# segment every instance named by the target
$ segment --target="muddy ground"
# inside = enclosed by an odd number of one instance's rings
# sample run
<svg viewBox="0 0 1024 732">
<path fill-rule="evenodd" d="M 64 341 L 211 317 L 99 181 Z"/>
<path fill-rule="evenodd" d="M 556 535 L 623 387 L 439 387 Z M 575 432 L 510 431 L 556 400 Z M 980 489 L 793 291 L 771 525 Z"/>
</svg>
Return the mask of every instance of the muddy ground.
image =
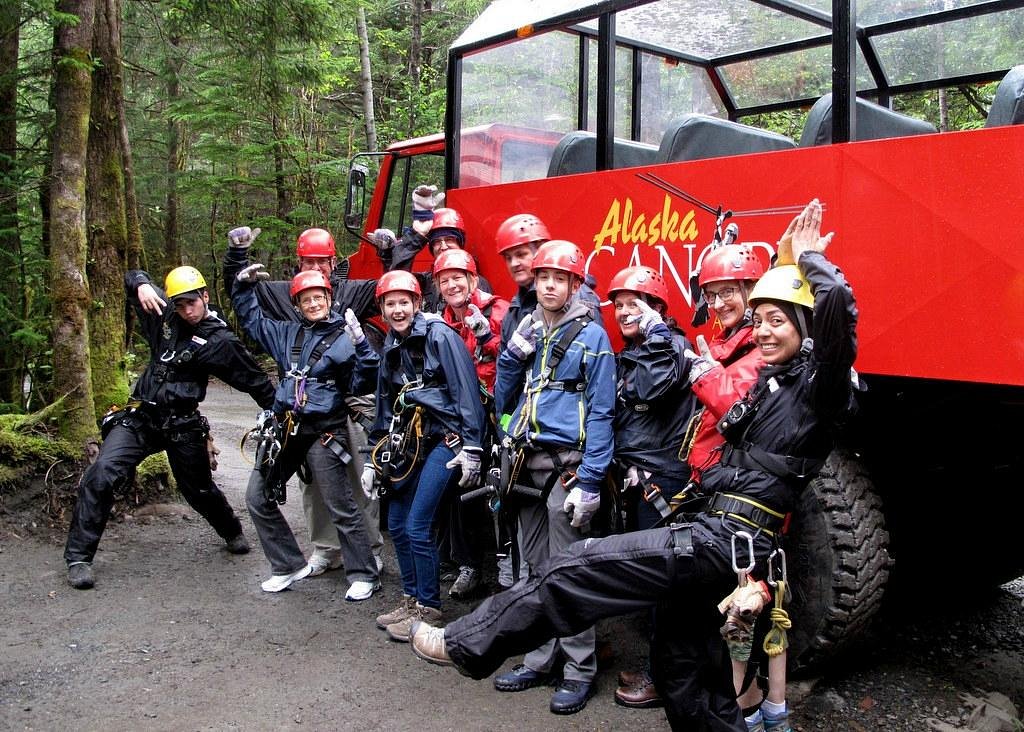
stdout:
<svg viewBox="0 0 1024 732">
<path fill-rule="evenodd" d="M 491 730 L 534 729 L 577 730 L 668 729 L 660 710 L 626 710 L 612 702 L 616 671 L 633 666 L 643 645 L 637 617 L 600 623 L 602 648 L 598 695 L 577 716 L 557 717 L 548 712 L 549 688 L 499 695 L 488 681 L 473 682 L 415 659 L 404 644 L 391 643 L 373 624 L 373 616 L 394 606 L 400 594 L 393 554 L 387 553 L 383 591 L 367 602 L 344 603 L 345 579 L 337 571 L 309 579 L 276 596 L 260 592 L 259 583 L 269 573 L 247 516 L 241 517 L 256 550 L 247 556 L 230 556 L 208 525 L 182 505 L 156 506 L 118 517 L 108 527 L 95 563 L 97 586 L 93 591 L 75 591 L 65 583 L 62 531 L 8 505 L 0 520 L 0 730 L 226 730 L 230 729 Z M 929 717 L 960 725 L 967 715 L 961 694 L 999 691 L 1024 709 L 1024 581 L 1019 581 L 941 612 L 921 613 L 890 605 L 856 657 L 847 657 L 830 672 L 792 687 L 796 730 L 926 730 Z M 204 408 L 223 451 L 217 479 L 240 514 L 248 468 L 235 446 L 257 411 L 247 397 L 216 385 Z M 297 495 L 285 507 L 301 543 L 306 544 Z M 445 605 L 450 618 L 472 609 L 473 601 Z"/>
</svg>

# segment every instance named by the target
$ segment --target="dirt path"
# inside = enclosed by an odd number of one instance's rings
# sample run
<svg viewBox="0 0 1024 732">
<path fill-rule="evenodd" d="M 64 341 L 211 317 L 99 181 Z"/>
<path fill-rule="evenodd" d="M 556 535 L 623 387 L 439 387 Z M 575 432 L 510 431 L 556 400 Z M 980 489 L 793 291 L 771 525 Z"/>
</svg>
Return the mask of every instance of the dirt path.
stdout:
<svg viewBox="0 0 1024 732">
<path fill-rule="evenodd" d="M 606 641 L 597 696 L 582 713 L 561 719 L 547 712 L 550 689 L 536 689 L 518 694 L 496 694 L 488 681 L 472 683 L 450 670 L 425 665 L 374 627 L 373 617 L 394 605 L 400 593 L 392 554 L 386 556 L 385 590 L 366 603 L 346 604 L 344 578 L 336 572 L 298 583 L 291 591 L 269 596 L 258 588 L 268 569 L 246 515 L 241 518 L 256 551 L 242 558 L 228 555 L 212 530 L 192 512 L 174 506 L 165 513 L 110 523 L 96 561 L 97 589 L 80 593 L 66 586 L 60 535 L 0 518 L 0 729 L 209 730 L 241 729 L 480 730 L 545 729 L 576 730 L 668 729 L 660 711 L 629 711 L 612 703 L 615 672 L 634 663 L 641 643 L 628 618 L 600 624 L 599 637 Z M 844 665 L 843 674 L 820 682 L 794 714 L 799 729 L 924 729 L 924 716 L 959 718 L 959 691 L 999 690 L 1024 706 L 1024 627 L 1020 588 L 1016 595 L 1004 589 L 980 609 L 910 625 L 896 619 L 869 640 L 870 651 L 855 665 Z M 248 398 L 217 385 L 204 406 L 223 452 L 217 480 L 241 515 L 248 468 L 235 447 L 257 411 Z M 305 544 L 297 497 L 286 506 L 300 543 Z M 473 603 L 448 603 L 445 610 L 453 617 L 470 609 Z"/>
</svg>

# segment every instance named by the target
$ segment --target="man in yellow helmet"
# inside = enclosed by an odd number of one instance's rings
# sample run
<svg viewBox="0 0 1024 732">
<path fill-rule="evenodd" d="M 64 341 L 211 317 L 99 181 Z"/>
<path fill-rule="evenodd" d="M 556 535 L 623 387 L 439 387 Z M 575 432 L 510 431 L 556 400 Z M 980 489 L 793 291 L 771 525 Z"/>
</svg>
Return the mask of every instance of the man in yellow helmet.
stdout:
<svg viewBox="0 0 1024 732">
<path fill-rule="evenodd" d="M 236 389 L 246 392 L 264 409 L 272 406 L 275 392 L 269 379 L 225 323 L 210 308 L 206 283 L 201 273 L 191 266 L 175 267 L 166 277 L 164 290 L 160 290 L 141 269 L 127 272 L 125 282 L 128 298 L 137 311 L 139 323 L 153 357 L 133 387 L 132 399 L 126 407 L 106 415 L 102 427 L 104 440 L 96 462 L 88 468 L 81 479 L 64 555 L 68 568 L 68 581 L 75 589 L 88 589 L 94 585 L 92 562 L 110 512 L 115 488 L 132 480 L 136 466 L 148 455 L 165 450 L 178 488 L 188 503 L 202 515 L 225 541 L 228 552 L 242 555 L 250 550 L 238 519 L 212 478 L 207 451 L 208 422 L 197 409 L 205 397 L 209 376 L 214 375 Z"/>
</svg>

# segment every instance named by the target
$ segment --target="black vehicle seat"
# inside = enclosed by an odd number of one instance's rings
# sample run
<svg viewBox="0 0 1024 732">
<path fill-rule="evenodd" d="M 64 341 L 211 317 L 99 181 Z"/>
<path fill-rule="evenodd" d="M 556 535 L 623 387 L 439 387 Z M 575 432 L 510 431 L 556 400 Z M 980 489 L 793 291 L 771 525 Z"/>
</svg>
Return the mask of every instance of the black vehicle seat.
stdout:
<svg viewBox="0 0 1024 732">
<path fill-rule="evenodd" d="M 1006 74 L 997 87 L 996 92 L 984 127 L 990 127 L 1008 125 L 1015 125 L 1024 123 L 1024 65 L 1020 65 L 1013 68 Z"/>
<path fill-rule="evenodd" d="M 659 162 L 675 162 L 788 149 L 797 146 L 791 139 L 783 135 L 723 119 L 701 114 L 685 114 L 670 124 L 664 133 L 659 149 Z"/>
<path fill-rule="evenodd" d="M 596 170 L 596 133 L 578 130 L 567 133 L 555 147 L 548 168 L 548 177 L 590 172 Z M 658 162 L 658 148 L 649 144 L 614 138 L 613 168 L 621 168 L 651 165 Z"/>
<path fill-rule="evenodd" d="M 901 114 L 858 97 L 856 112 L 856 137 L 858 141 L 908 136 L 933 133 L 937 132 L 936 128 L 928 122 Z M 823 96 L 812 106 L 805 123 L 799 145 L 803 147 L 832 144 L 832 93 Z"/>
</svg>

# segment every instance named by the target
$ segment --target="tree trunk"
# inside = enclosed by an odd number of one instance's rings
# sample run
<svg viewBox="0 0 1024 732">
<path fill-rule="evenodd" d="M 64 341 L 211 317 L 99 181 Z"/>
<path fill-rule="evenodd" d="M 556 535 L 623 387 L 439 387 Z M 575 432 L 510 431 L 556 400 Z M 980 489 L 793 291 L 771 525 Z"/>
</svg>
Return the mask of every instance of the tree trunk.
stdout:
<svg viewBox="0 0 1024 732">
<path fill-rule="evenodd" d="M 372 77 L 371 73 L 369 41 L 364 8 L 360 5 L 357 9 L 357 31 L 360 54 L 360 85 L 363 101 L 364 123 L 368 151 L 377 151 L 377 139 L 375 122 Z"/>
<path fill-rule="evenodd" d="M 277 206 L 277 216 L 280 220 L 291 222 L 289 201 L 284 170 L 284 133 L 281 128 L 280 117 L 275 110 L 272 114 L 272 130 L 274 138 L 273 152 L 274 172 L 274 181 Z"/>
<path fill-rule="evenodd" d="M 128 248 L 124 170 L 121 142 L 120 100 L 123 93 L 120 74 L 120 27 L 116 0 L 97 0 L 93 52 L 98 63 L 93 74 L 91 115 L 88 144 L 87 185 L 87 229 L 89 241 L 89 262 L 88 273 L 93 305 L 89 318 L 90 356 L 96 414 L 101 415 L 110 405 L 124 405 L 129 395 L 124 354 L 125 334 L 125 299 L 124 280 L 126 252 Z"/>
<path fill-rule="evenodd" d="M 53 326 L 53 378 L 56 395 L 65 397 L 65 413 L 60 425 L 62 436 L 83 447 L 97 432 L 93 400 L 88 333 L 88 313 L 90 294 L 86 277 L 87 240 L 85 226 L 85 204 L 86 166 L 91 90 L 91 57 L 95 0 L 58 0 L 58 11 L 78 16 L 79 24 L 58 26 L 55 30 L 55 64 L 53 72 L 55 122 L 52 141 L 51 212 L 51 274 Z"/>
<path fill-rule="evenodd" d="M 410 82 L 410 94 L 408 106 L 409 116 L 408 134 L 412 137 L 415 133 L 417 116 L 416 111 L 420 93 L 420 75 L 422 60 L 422 20 L 424 5 L 424 0 L 412 0 L 411 7 L 409 63 L 408 70 Z"/>
<path fill-rule="evenodd" d="M 121 155 L 124 168 L 124 186 L 127 242 L 125 254 L 125 264 L 127 269 L 144 269 L 142 262 L 143 249 L 139 208 L 136 192 L 133 157 L 128 131 L 123 78 L 123 64 L 118 63 L 114 70 L 121 93 L 116 96 Z M 125 303 L 124 314 L 124 348 L 126 352 L 130 350 L 136 321 L 135 311 Z M 122 15 L 122 0 L 115 0 L 116 17 L 118 21 L 118 48 L 121 49 L 120 22 Z"/>
<path fill-rule="evenodd" d="M 12 347 L 11 335 L 18 325 L 23 308 L 24 276 L 14 277 L 15 272 L 24 272 L 18 217 L 17 118 L 17 89 L 19 42 L 19 3 L 7 3 L 0 7 L 0 266 L 5 274 L 0 291 L 5 303 L 0 311 L 0 342 L 8 345 L 0 350 L 0 402 L 20 403 L 24 375 L 20 353 L 23 349 Z"/>
<path fill-rule="evenodd" d="M 181 142 L 182 138 L 182 123 L 168 114 L 167 130 L 166 195 L 164 238 L 164 269 L 168 270 L 182 264 L 179 246 L 179 229 L 177 179 L 182 166 Z M 172 34 L 169 39 L 168 54 L 164 71 L 166 76 L 166 102 L 169 107 L 179 100 L 180 96 L 179 74 L 183 63 L 180 50 L 182 40 L 179 35 Z"/>
<path fill-rule="evenodd" d="M 126 264 L 127 269 L 142 269 L 142 245 L 141 224 L 136 193 L 133 155 L 128 133 L 123 76 L 123 66 L 121 62 L 121 32 L 122 0 L 114 0 L 114 16 L 117 22 L 117 45 L 119 61 L 112 71 L 115 77 L 115 84 L 120 90 L 114 99 L 117 109 L 121 155 L 124 171 L 124 186 L 127 235 Z"/>
</svg>

